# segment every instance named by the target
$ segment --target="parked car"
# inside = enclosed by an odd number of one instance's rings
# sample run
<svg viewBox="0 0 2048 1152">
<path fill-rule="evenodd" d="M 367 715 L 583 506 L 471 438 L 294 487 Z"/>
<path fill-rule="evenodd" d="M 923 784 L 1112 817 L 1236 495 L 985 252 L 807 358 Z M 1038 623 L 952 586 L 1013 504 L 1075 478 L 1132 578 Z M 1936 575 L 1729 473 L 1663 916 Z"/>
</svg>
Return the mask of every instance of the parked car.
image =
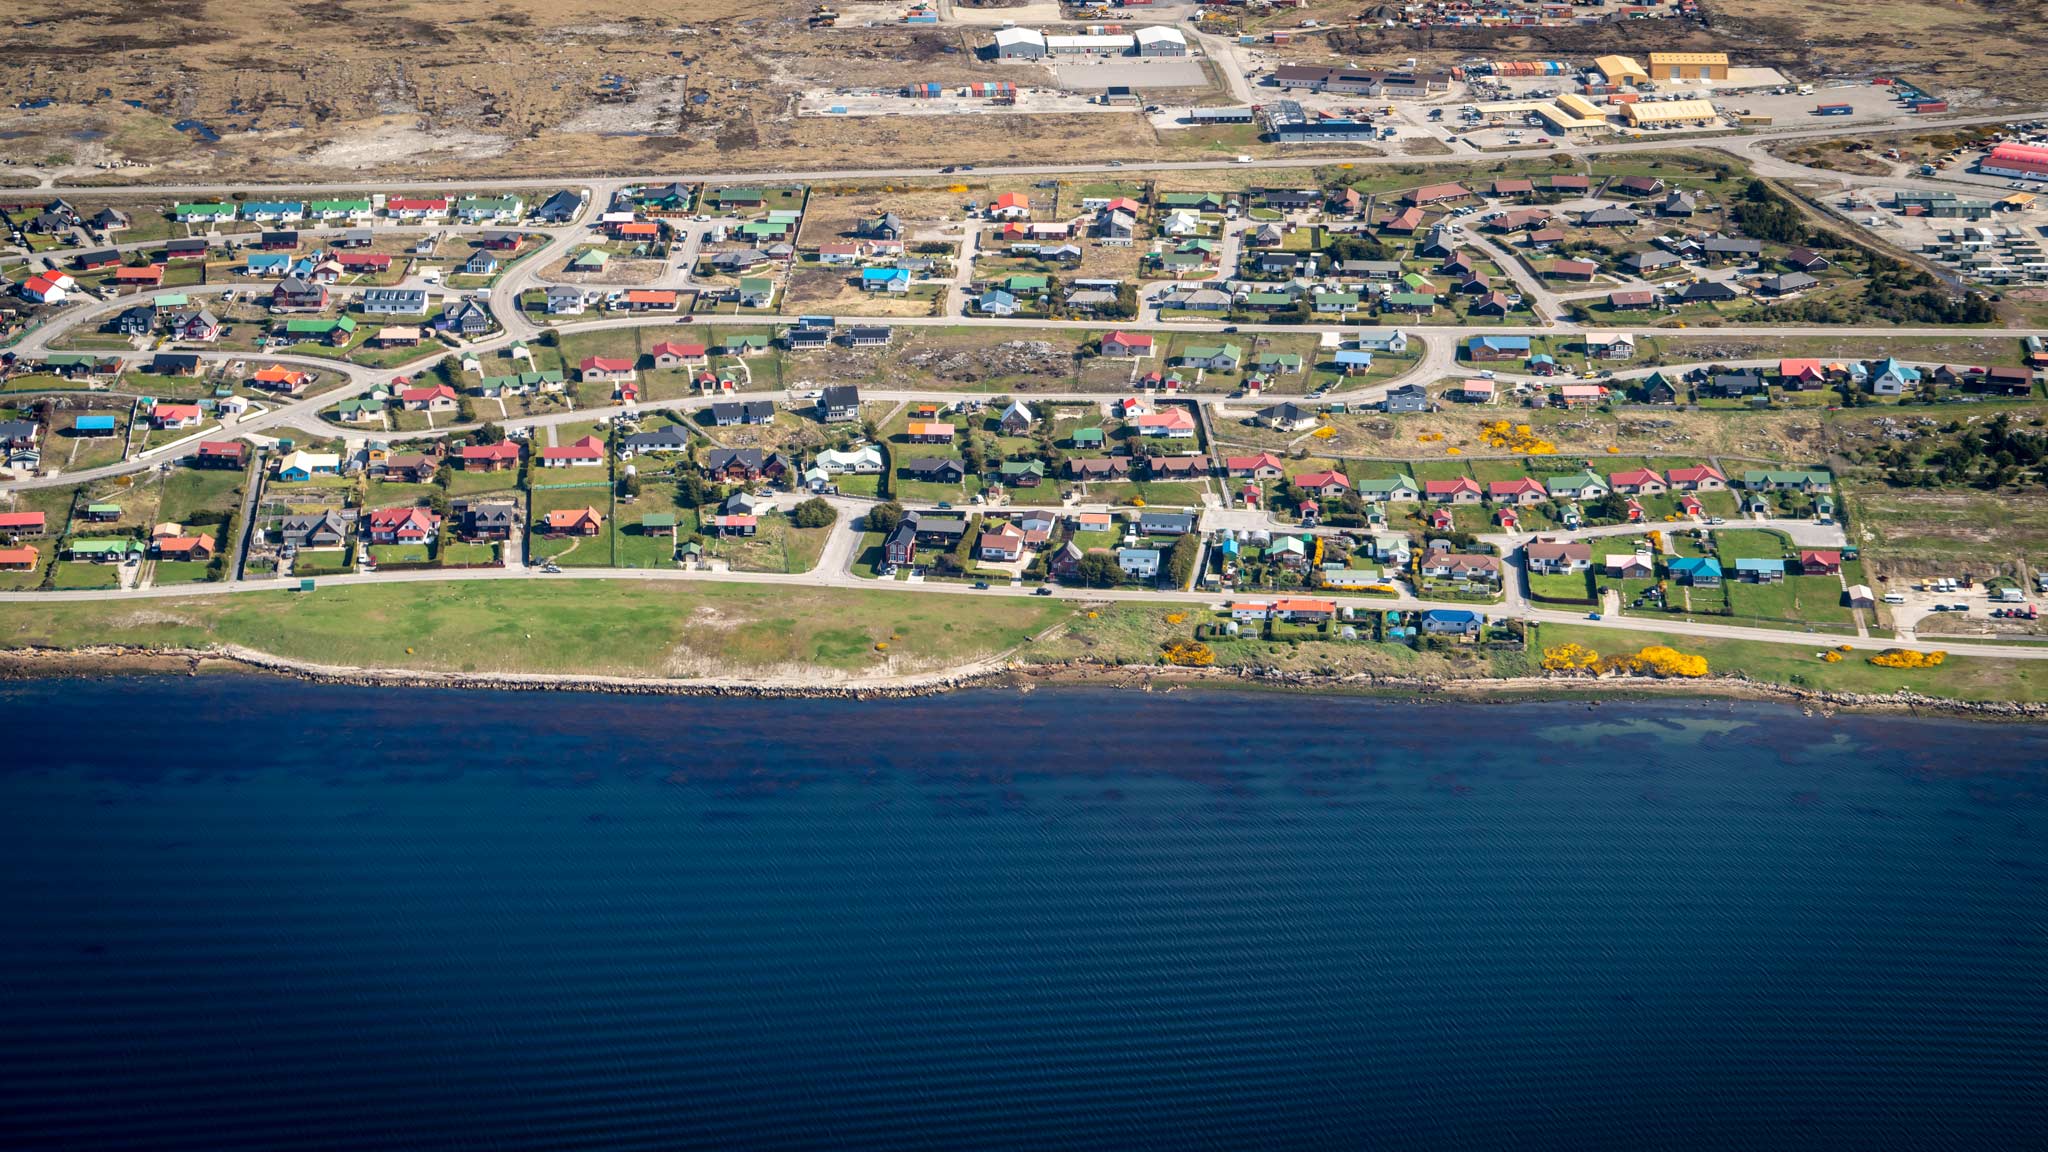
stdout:
<svg viewBox="0 0 2048 1152">
<path fill-rule="evenodd" d="M 972 587 L 976 590 L 989 590 L 990 586 L 988 582 L 984 581 L 976 581 Z"/>
</svg>

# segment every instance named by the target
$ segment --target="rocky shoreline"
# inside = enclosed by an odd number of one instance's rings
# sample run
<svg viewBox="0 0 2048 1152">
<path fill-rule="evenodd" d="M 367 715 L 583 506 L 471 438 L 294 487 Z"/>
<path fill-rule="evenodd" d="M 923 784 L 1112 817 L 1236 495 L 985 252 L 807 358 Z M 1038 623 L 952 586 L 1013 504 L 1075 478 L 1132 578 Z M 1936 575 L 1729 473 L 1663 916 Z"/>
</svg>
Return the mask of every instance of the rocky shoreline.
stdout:
<svg viewBox="0 0 2048 1152">
<path fill-rule="evenodd" d="M 1110 665 L 1085 662 L 1027 665 L 992 661 L 956 669 L 869 683 L 802 683 L 786 680 L 703 680 L 549 673 L 470 673 L 318 665 L 233 646 L 198 648 L 147 648 L 104 646 L 77 649 L 22 648 L 0 651 L 0 679 L 152 674 L 193 675 L 220 671 L 257 672 L 321 683 L 381 687 L 586 692 L 693 697 L 788 698 L 867 700 L 915 698 L 968 689 L 1009 687 L 1027 691 L 1040 684 L 1086 686 L 1151 691 L 1207 687 L 1389 696 L 1419 701 L 1510 702 L 1533 699 L 1647 697 L 1715 697 L 1766 700 L 1797 705 L 1823 715 L 1838 711 L 1932 713 L 1985 719 L 2048 721 L 2048 704 L 1948 699 L 1903 690 L 1886 694 L 1835 692 L 1753 681 L 1736 674 L 1696 679 L 1553 677 L 1439 679 L 1364 675 L 1333 677 L 1250 669 L 1193 669 L 1161 665 Z"/>
</svg>

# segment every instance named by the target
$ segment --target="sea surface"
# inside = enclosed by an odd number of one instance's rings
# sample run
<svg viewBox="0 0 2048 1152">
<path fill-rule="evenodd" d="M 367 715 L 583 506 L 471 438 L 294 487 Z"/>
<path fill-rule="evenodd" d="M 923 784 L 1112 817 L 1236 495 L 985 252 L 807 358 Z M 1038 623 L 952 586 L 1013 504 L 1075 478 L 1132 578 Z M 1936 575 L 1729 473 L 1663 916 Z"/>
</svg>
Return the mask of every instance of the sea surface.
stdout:
<svg viewBox="0 0 2048 1152">
<path fill-rule="evenodd" d="M 222 677 L 31 682 L 0 687 L 0 1150 L 49 1149 L 1991 1149 L 2048 1149 L 2048 728 L 1885 717 L 1814 717 L 1756 702 L 1420 704 L 1293 695 L 1042 690 L 872 703 L 363 689 Z"/>
</svg>

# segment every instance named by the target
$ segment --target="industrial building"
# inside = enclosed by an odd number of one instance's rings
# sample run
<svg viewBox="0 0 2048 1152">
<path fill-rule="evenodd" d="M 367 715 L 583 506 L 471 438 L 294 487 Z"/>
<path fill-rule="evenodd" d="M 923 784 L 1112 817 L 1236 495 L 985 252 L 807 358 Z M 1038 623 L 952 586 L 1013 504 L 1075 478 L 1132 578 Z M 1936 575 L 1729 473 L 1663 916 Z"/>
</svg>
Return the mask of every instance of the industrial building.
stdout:
<svg viewBox="0 0 2048 1152">
<path fill-rule="evenodd" d="M 998 29 L 993 38 L 996 58 L 1036 60 L 1052 56 L 1098 55 L 1105 56 L 1186 57 L 1190 50 L 1182 32 L 1171 27 L 1149 27 L 1137 29 L 1135 33 L 1109 33 L 1097 26 L 1079 34 L 1047 34 L 1033 29 L 1011 28 Z"/>
<path fill-rule="evenodd" d="M 1599 56 L 1594 62 L 1594 66 L 1610 85 L 1641 85 L 1649 79 L 1649 73 L 1632 57 L 1617 55 Z"/>
<path fill-rule="evenodd" d="M 1649 56 L 1649 75 L 1656 80 L 1727 80 L 1729 75 L 1729 59 L 1725 52 L 1652 52 Z"/>
<path fill-rule="evenodd" d="M 1326 91 L 1375 97 L 1381 95 L 1385 77 L 1383 73 L 1323 66 L 1295 65 L 1281 65 L 1273 74 L 1274 83 L 1284 89 L 1305 89 L 1319 92 Z"/>
<path fill-rule="evenodd" d="M 1192 109 L 1190 117 L 1193 122 L 1199 124 L 1232 123 L 1251 123 L 1254 118 L 1253 108 L 1248 106 L 1198 107 Z"/>
<path fill-rule="evenodd" d="M 1552 100 L 1535 99 L 1484 103 L 1476 106 L 1481 116 L 1487 118 L 1521 118 L 1536 116 L 1547 132 L 1573 139 L 1579 139 L 1611 132 L 1612 127 L 1602 108 L 1579 96 L 1567 93 Z"/>
<path fill-rule="evenodd" d="M 1639 128 L 1664 128 L 1690 126 L 1706 126 L 1718 124 L 1721 118 L 1711 101 L 1704 99 L 1687 99 L 1674 101 L 1643 101 L 1623 105 L 1622 110 L 1630 125 Z"/>
<path fill-rule="evenodd" d="M 2006 143 L 1997 145 L 1979 164 L 1979 169 L 1986 174 L 2030 180 L 2048 180 L 2048 148 L 2021 144 Z"/>
<path fill-rule="evenodd" d="M 1340 118 L 1322 118 L 1310 116 L 1297 101 L 1283 99 L 1270 102 L 1261 107 L 1260 112 L 1268 137 L 1280 143 L 1366 141 L 1377 138 L 1378 129 L 1370 122 Z"/>
</svg>

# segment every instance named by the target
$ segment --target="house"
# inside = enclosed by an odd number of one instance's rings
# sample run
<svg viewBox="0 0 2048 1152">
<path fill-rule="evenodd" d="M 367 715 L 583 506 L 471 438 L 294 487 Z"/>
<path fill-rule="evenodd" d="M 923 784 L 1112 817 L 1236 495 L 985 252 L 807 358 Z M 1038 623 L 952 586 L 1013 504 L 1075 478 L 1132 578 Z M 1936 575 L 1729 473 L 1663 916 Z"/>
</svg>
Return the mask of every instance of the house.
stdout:
<svg viewBox="0 0 2048 1152">
<path fill-rule="evenodd" d="M 594 435 L 586 435 L 566 445 L 542 447 L 537 458 L 539 466 L 545 468 L 560 468 L 601 465 L 605 462 L 607 453 L 605 443 Z"/>
<path fill-rule="evenodd" d="M 1013 316 L 1018 310 L 1018 302 L 1015 296 L 1003 289 L 992 289 L 981 294 L 976 301 L 977 310 L 986 315 L 999 316 Z"/>
<path fill-rule="evenodd" d="M 1626 554 L 1614 553 L 1605 556 L 1603 570 L 1606 576 L 1622 579 L 1653 579 L 1655 575 L 1655 564 L 1651 553 L 1646 551 Z"/>
<path fill-rule="evenodd" d="M 1217 345 L 1192 345 L 1185 348 L 1179 359 L 1180 366 L 1224 372 L 1235 372 L 1242 362 L 1242 349 L 1237 345 L 1230 342 Z"/>
<path fill-rule="evenodd" d="M 540 223 L 563 224 L 571 222 L 582 209 L 583 197 L 574 191 L 564 189 L 554 193 L 533 210 L 533 218 Z"/>
<path fill-rule="evenodd" d="M 1153 355 L 1156 344 L 1154 337 L 1147 333 L 1130 333 L 1114 331 L 1102 337 L 1102 354 L 1106 357 L 1126 357 L 1141 358 Z"/>
<path fill-rule="evenodd" d="M 1762 252 L 1762 241 L 1747 237 L 1707 236 L 1701 244 L 1701 250 L 1704 258 L 1711 262 L 1749 261 L 1760 259 Z"/>
<path fill-rule="evenodd" d="M 1417 382 L 1394 387 L 1386 393 L 1381 406 L 1383 410 L 1391 414 L 1402 413 L 1418 413 L 1428 411 L 1430 406 L 1426 388 Z"/>
<path fill-rule="evenodd" d="M 1357 486 L 1358 495 L 1363 499 L 1379 503 L 1406 502 L 1419 501 L 1422 492 L 1414 478 L 1405 474 L 1397 474 L 1391 477 L 1362 479 Z"/>
<path fill-rule="evenodd" d="M 17 539 L 43 536 L 47 530 L 46 513 L 40 511 L 0 513 L 0 535 Z"/>
<path fill-rule="evenodd" d="M 210 343 L 218 338 L 223 327 L 218 318 L 206 307 L 175 310 L 165 317 L 165 325 L 168 336 L 177 341 Z"/>
<path fill-rule="evenodd" d="M 1737 578 L 1746 582 L 1763 584 L 1782 583 L 1786 574 L 1785 561 L 1781 558 L 1737 558 L 1734 563 Z"/>
<path fill-rule="evenodd" d="M 976 544 L 977 554 L 981 560 L 996 562 L 1011 562 L 1021 559 L 1024 548 L 1024 533 L 1009 521 L 1001 521 L 993 528 L 983 530 Z"/>
<path fill-rule="evenodd" d="M 585 293 L 582 289 L 569 286 L 551 285 L 545 289 L 545 311 L 551 315 L 580 315 L 586 310 L 587 304 Z"/>
<path fill-rule="evenodd" d="M 328 302 L 328 288 L 323 284 L 298 276 L 288 276 L 273 289 L 270 304 L 271 312 L 304 312 L 325 310 Z"/>
<path fill-rule="evenodd" d="M 1601 477 L 1589 470 L 1576 473 L 1547 477 L 1545 481 L 1546 491 L 1552 499 L 1591 500 L 1600 498 L 1608 493 L 1609 488 Z"/>
<path fill-rule="evenodd" d="M 718 448 L 706 453 L 701 469 L 709 476 L 730 481 L 749 481 L 778 478 L 788 473 L 788 464 L 779 454 L 771 453 L 759 448 L 744 448 L 736 449 Z"/>
<path fill-rule="evenodd" d="M 459 399 L 453 388 L 446 384 L 435 384 L 430 386 L 412 387 L 401 390 L 398 397 L 403 408 L 409 411 L 442 412 L 456 411 L 459 406 Z"/>
<path fill-rule="evenodd" d="M 636 376 L 634 363 L 631 359 L 596 356 L 590 356 L 581 360 L 578 367 L 579 379 L 587 382 L 596 381 L 609 382 L 634 380 Z"/>
<path fill-rule="evenodd" d="M 318 476 L 331 476 L 340 474 L 340 455 L 333 453 L 317 453 L 301 449 L 293 451 L 278 461 L 277 479 L 281 482 L 306 482 Z"/>
<path fill-rule="evenodd" d="M 1148 536 L 1180 536 L 1196 530 L 1197 518 L 1195 514 L 1157 511 L 1149 508 L 1140 512 L 1139 531 Z"/>
<path fill-rule="evenodd" d="M 687 451 L 690 445 L 690 439 L 686 429 L 682 425 L 670 424 L 654 430 L 627 434 L 620 440 L 620 454 L 622 459 L 650 452 L 678 452 Z"/>
<path fill-rule="evenodd" d="M 1614 472 L 1609 478 L 1611 489 L 1616 492 L 1629 495 L 1654 495 L 1666 492 L 1668 487 L 1663 477 L 1656 471 L 1644 468 Z"/>
<path fill-rule="evenodd" d="M 577 509 L 552 510 L 545 513 L 543 525 L 546 534 L 554 536 L 573 536 L 590 537 L 599 535 L 602 531 L 604 519 L 603 514 L 593 506 Z"/>
<path fill-rule="evenodd" d="M 1419 619 L 1422 632 L 1429 635 L 1446 635 L 1469 639 L 1476 638 L 1480 632 L 1483 618 L 1479 614 L 1469 610 L 1451 609 L 1432 609 L 1421 612 Z"/>
<path fill-rule="evenodd" d="M 845 422 L 860 419 L 860 401 L 858 387 L 849 385 L 832 385 L 821 390 L 818 406 L 820 419 L 826 422 Z"/>
<path fill-rule="evenodd" d="M 1600 359 L 1627 360 L 1636 354 L 1636 344 L 1632 334 L 1588 332 L 1581 339 L 1581 343 L 1588 355 Z"/>
<path fill-rule="evenodd" d="M 1477 362 L 1494 362 L 1508 360 L 1518 360 L 1527 358 L 1531 349 L 1531 338 L 1526 336 L 1474 336 L 1467 341 L 1467 358 Z"/>
<path fill-rule="evenodd" d="M 1591 565 L 1591 545 L 1581 541 L 1565 541 L 1548 538 L 1540 538 L 1524 547 L 1524 558 L 1527 571 L 1533 574 L 1569 574 L 1587 571 Z"/>
<path fill-rule="evenodd" d="M 199 405 L 195 403 L 168 403 L 159 401 L 150 409 L 149 417 L 152 427 L 160 430 L 196 427 L 202 422 L 202 413 Z"/>
<path fill-rule="evenodd" d="M 486 247 L 482 247 L 474 251 L 471 255 L 460 267 L 461 274 L 476 276 L 487 276 L 495 274 L 499 267 L 499 262 L 495 254 Z"/>
<path fill-rule="evenodd" d="M 1176 405 L 1164 407 L 1158 411 L 1138 415 L 1132 423 L 1139 436 L 1172 439 L 1194 439 L 1197 434 L 1197 419 L 1188 409 Z"/>
<path fill-rule="evenodd" d="M 883 466 L 883 454 L 877 446 L 864 445 L 857 448 L 846 450 L 827 449 L 819 451 L 815 458 L 815 465 L 829 475 L 848 474 L 869 475 L 881 473 Z"/>
<path fill-rule="evenodd" d="M 1045 464 L 1037 459 L 1027 461 L 1004 461 L 997 470 L 998 481 L 1006 487 L 1025 488 L 1033 488 L 1042 483 L 1045 475 Z"/>
<path fill-rule="evenodd" d="M 1778 367 L 1778 379 L 1780 386 L 1789 390 L 1801 390 L 1825 385 L 1829 374 L 1821 360 L 1812 358 L 1782 358 Z"/>
<path fill-rule="evenodd" d="M 1447 504 L 1479 504 L 1482 500 L 1482 489 L 1476 480 L 1468 476 L 1461 476 L 1453 479 L 1424 481 L 1424 497 L 1429 502 Z"/>
<path fill-rule="evenodd" d="M 1802 272 L 1791 272 L 1765 279 L 1758 284 L 1758 291 L 1766 295 L 1780 297 L 1792 295 L 1816 287 L 1820 282 L 1815 276 Z"/>
<path fill-rule="evenodd" d="M 1705 588 L 1720 587 L 1723 581 L 1722 569 L 1718 559 L 1711 557 L 1674 557 L 1667 564 L 1670 578 L 1683 585 Z"/>
<path fill-rule="evenodd" d="M 1547 277 L 1575 281 L 1590 281 L 1598 271 L 1598 264 L 1589 261 L 1569 260 L 1556 260 L 1542 273 Z"/>
<path fill-rule="evenodd" d="M 1798 562 L 1801 575 L 1839 575 L 1842 571 L 1842 556 L 1838 550 L 1801 550 L 1798 555 Z"/>
<path fill-rule="evenodd" d="M 1700 395 L 1736 399 L 1763 393 L 1766 387 L 1761 376 L 1753 372 L 1713 373 L 1697 387 Z"/>
<path fill-rule="evenodd" d="M 955 425 L 945 422 L 912 420 L 908 425 L 906 431 L 906 440 L 912 443 L 951 443 L 955 434 Z"/>
<path fill-rule="evenodd" d="M 1606 389 L 1600 385 L 1582 384 L 1567 384 L 1559 386 L 1553 397 L 1560 406 L 1567 408 L 1578 408 L 1599 406 L 1606 398 Z"/>
<path fill-rule="evenodd" d="M 845 329 L 845 341 L 849 347 L 875 347 L 886 346 L 891 342 L 893 330 L 889 327 L 869 325 L 855 325 Z"/>
<path fill-rule="evenodd" d="M 1919 385 L 1922 375 L 1921 371 L 1892 357 L 1867 365 L 1866 387 L 1875 395 L 1901 395 L 1906 389 Z"/>
<path fill-rule="evenodd" d="M 39 566 L 40 556 L 39 550 L 31 546 L 0 548 L 0 571 L 33 571 Z"/>
<path fill-rule="evenodd" d="M 1549 497 L 1543 484 L 1529 477 L 1520 477 L 1514 479 L 1488 482 L 1486 495 L 1489 502 L 1508 505 L 1528 505 L 1540 503 Z"/>
<path fill-rule="evenodd" d="M 496 472 L 516 468 L 520 458 L 520 447 L 515 441 L 502 441 L 492 444 L 472 444 L 463 446 L 457 453 L 457 459 L 461 468 L 466 471 Z"/>
<path fill-rule="evenodd" d="M 286 546 L 304 549 L 341 547 L 347 540 L 348 523 L 338 511 L 330 509 L 318 512 L 286 515 L 277 523 L 280 542 Z"/>
<path fill-rule="evenodd" d="M 891 569 L 912 565 L 915 561 L 917 542 L 917 531 L 915 522 L 907 518 L 894 528 L 884 542 L 884 558 L 886 566 Z"/>
<path fill-rule="evenodd" d="M 1250 456 L 1227 456 L 1224 461 L 1225 470 L 1230 476 L 1260 480 L 1277 479 L 1284 474 L 1284 464 L 1278 456 L 1269 451 Z"/>
<path fill-rule="evenodd" d="M 132 336 L 146 336 L 154 333 L 159 317 L 159 311 L 156 305 L 152 302 L 136 305 L 125 309 L 116 317 L 113 327 L 117 334 Z"/>
<path fill-rule="evenodd" d="M 1720 491 L 1727 489 L 1726 478 L 1719 470 L 1711 466 L 1697 466 L 1668 470 L 1667 478 L 1672 489 L 1687 492 Z"/>
<path fill-rule="evenodd" d="M 927 457 L 912 459 L 903 465 L 901 471 L 907 478 L 923 482 L 946 484 L 958 484 L 964 480 L 964 469 L 959 461 L 945 458 Z M 1068 464 L 1072 465 L 1076 462 L 1069 459 Z"/>
<path fill-rule="evenodd" d="M 197 374 L 202 364 L 202 358 L 196 353 L 181 353 L 159 352 L 152 358 L 150 370 L 153 374 L 172 376 L 188 376 Z"/>
<path fill-rule="evenodd" d="M 1502 571 L 1500 556 L 1482 553 L 1455 553 L 1441 547 L 1435 547 L 1420 561 L 1420 573 L 1426 577 L 1468 583 L 1497 583 Z"/>
<path fill-rule="evenodd" d="M 1028 219 L 1031 214 L 1029 199 L 1025 194 L 1012 192 L 999 195 L 992 200 L 987 209 L 987 216 L 993 219 Z"/>
<path fill-rule="evenodd" d="M 626 310 L 636 312 L 673 311 L 678 307 L 678 293 L 672 290 L 656 290 L 635 289 L 626 291 L 620 305 Z"/>
<path fill-rule="evenodd" d="M 1342 495 L 1352 489 L 1349 480 L 1342 472 L 1326 470 L 1295 475 L 1291 480 L 1295 487 L 1320 499 L 1328 499 Z"/>
<path fill-rule="evenodd" d="M 721 537 L 751 537 L 756 534 L 758 527 L 758 515 L 743 513 L 719 513 L 711 517 L 709 525 L 715 535 Z"/>
<path fill-rule="evenodd" d="M 427 509 L 416 507 L 385 507 L 370 510 L 368 517 L 368 531 L 371 544 L 421 544 L 433 540 L 438 533 L 442 517 Z"/>
<path fill-rule="evenodd" d="M 772 401 L 757 400 L 753 401 L 717 401 L 710 407 L 714 424 L 720 427 L 767 424 L 774 422 L 775 406 Z"/>
<path fill-rule="evenodd" d="M 452 331 L 464 336 L 479 336 L 488 332 L 495 324 L 489 309 L 475 298 L 466 298 L 457 303 L 445 306 L 442 315 L 435 321 L 435 326 L 445 331 Z"/>
<path fill-rule="evenodd" d="M 282 365 L 270 365 L 256 371 L 250 378 L 252 385 L 270 391 L 293 396 L 302 390 L 313 380 L 313 375 L 309 372 L 288 368 Z"/>
<path fill-rule="evenodd" d="M 1013 400 L 1000 416 L 998 422 L 999 428 L 1003 434 L 1013 436 L 1020 435 L 1029 430 L 1036 421 L 1035 415 L 1029 407 L 1020 401 Z"/>
<path fill-rule="evenodd" d="M 1161 553 L 1158 549 L 1142 548 L 1121 548 L 1116 553 L 1118 565 L 1127 577 L 1135 579 L 1157 579 L 1161 566 Z"/>
<path fill-rule="evenodd" d="M 198 445 L 193 460 L 195 466 L 204 468 L 239 469 L 243 467 L 248 446 L 238 441 L 202 441 Z"/>
<path fill-rule="evenodd" d="M 1652 291 L 1619 291 L 1608 294 L 1607 303 L 1610 310 L 1634 310 L 1655 307 L 1660 299 L 1659 293 Z"/>
<path fill-rule="evenodd" d="M 1823 471 L 1767 470 L 1749 470 L 1744 472 L 1742 482 L 1743 487 L 1752 491 L 1797 491 L 1811 493 L 1829 491 L 1832 483 L 1830 474 Z"/>
</svg>

